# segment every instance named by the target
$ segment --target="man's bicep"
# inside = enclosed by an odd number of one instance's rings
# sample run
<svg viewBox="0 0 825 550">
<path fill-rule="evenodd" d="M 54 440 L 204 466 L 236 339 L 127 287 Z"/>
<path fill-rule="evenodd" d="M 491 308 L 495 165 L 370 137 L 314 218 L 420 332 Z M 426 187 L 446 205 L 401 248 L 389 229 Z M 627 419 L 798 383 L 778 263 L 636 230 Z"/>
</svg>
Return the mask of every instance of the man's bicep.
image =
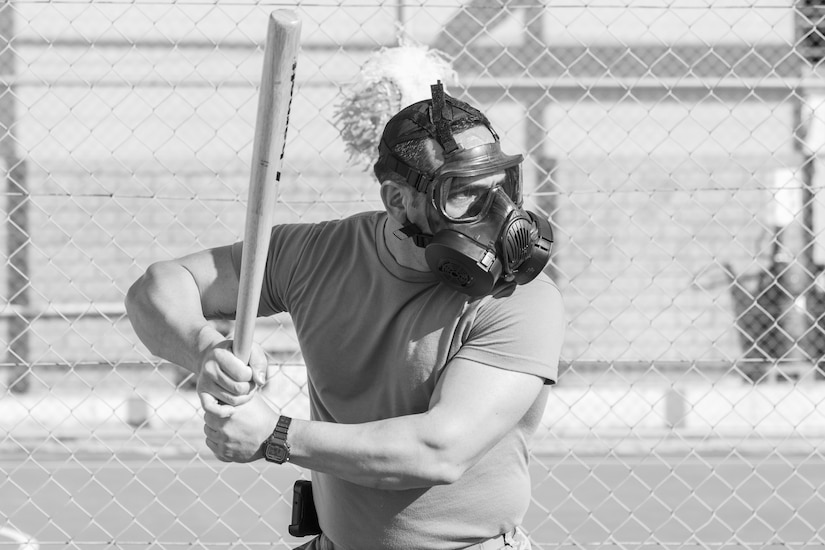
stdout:
<svg viewBox="0 0 825 550">
<path fill-rule="evenodd" d="M 455 358 L 447 365 L 434 392 L 427 415 L 434 429 L 439 430 L 444 438 L 461 461 L 473 464 L 498 442 L 522 420 L 537 400 L 544 385 L 544 379 L 536 375 L 493 367 L 462 358 Z"/>
<path fill-rule="evenodd" d="M 231 246 L 224 246 L 198 252 L 178 259 L 177 262 L 191 274 L 197 286 L 200 296 L 204 316 L 209 319 L 222 318 L 233 318 L 236 310 L 239 281 L 238 274 L 232 258 Z"/>
</svg>

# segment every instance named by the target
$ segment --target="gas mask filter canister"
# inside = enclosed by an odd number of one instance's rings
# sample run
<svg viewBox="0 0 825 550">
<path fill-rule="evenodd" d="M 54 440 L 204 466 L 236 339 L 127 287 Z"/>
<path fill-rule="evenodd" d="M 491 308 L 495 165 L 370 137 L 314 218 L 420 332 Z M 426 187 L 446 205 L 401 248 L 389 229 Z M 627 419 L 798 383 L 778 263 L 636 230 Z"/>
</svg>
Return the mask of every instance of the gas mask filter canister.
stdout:
<svg viewBox="0 0 825 550">
<path fill-rule="evenodd" d="M 417 245 L 425 248 L 425 258 L 430 268 L 444 283 L 458 291 L 473 296 L 489 295 L 500 280 L 523 285 L 533 280 L 548 263 L 553 239 L 552 230 L 548 221 L 522 208 L 521 170 L 522 155 L 505 155 L 501 150 L 498 136 L 482 113 L 467 104 L 446 95 L 440 82 L 432 88 L 432 99 L 416 103 L 402 110 L 386 124 L 379 151 L 379 159 L 376 164 L 400 174 L 418 191 L 428 194 L 427 215 L 432 234 L 427 234 L 410 222 L 399 231 L 403 237 L 412 237 Z M 392 145 L 422 138 L 434 138 L 444 149 L 444 163 L 434 173 L 424 174 L 407 164 L 392 151 Z M 456 119 L 469 117 L 486 126 L 494 137 L 494 142 L 465 149 L 456 144 L 450 125 Z"/>
</svg>

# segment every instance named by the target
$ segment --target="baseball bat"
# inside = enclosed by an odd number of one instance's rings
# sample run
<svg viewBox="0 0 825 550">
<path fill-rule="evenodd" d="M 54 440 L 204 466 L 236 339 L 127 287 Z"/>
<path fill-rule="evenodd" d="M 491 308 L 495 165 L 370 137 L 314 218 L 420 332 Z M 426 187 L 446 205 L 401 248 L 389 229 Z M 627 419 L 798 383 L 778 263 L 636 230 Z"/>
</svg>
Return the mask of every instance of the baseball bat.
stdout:
<svg viewBox="0 0 825 550">
<path fill-rule="evenodd" d="M 233 346 L 233 353 L 245 363 L 249 363 L 272 224 L 272 213 L 277 195 L 284 152 L 290 108 L 293 94 L 301 25 L 301 21 L 292 10 L 275 10 L 269 16 L 261 82 L 259 91 L 244 234 Z"/>
</svg>

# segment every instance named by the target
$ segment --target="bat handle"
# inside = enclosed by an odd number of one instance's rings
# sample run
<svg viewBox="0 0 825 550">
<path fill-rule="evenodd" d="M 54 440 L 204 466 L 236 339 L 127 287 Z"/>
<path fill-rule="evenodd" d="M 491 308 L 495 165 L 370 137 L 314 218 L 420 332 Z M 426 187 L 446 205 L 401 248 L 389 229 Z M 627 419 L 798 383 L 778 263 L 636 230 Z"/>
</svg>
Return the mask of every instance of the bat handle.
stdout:
<svg viewBox="0 0 825 550">
<path fill-rule="evenodd" d="M 236 337 L 232 343 L 232 348 L 233 354 L 245 364 L 248 364 L 251 356 L 251 350 L 252 344 L 251 331 L 241 331 L 240 335 L 236 333 Z M 250 337 L 246 338 L 242 336 L 250 334 Z"/>
</svg>

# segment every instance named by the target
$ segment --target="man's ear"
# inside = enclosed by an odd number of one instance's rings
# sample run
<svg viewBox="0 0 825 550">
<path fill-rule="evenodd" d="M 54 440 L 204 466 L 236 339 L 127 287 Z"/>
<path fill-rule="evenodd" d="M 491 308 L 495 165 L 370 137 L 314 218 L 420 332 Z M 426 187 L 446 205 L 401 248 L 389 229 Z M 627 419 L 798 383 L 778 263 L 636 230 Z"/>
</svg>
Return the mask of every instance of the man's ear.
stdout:
<svg viewBox="0 0 825 550">
<path fill-rule="evenodd" d="M 405 194 L 406 189 L 404 189 L 405 185 L 391 180 L 385 180 L 381 183 L 380 194 L 386 210 L 391 217 L 400 224 L 406 223 L 407 217 Z"/>
</svg>

